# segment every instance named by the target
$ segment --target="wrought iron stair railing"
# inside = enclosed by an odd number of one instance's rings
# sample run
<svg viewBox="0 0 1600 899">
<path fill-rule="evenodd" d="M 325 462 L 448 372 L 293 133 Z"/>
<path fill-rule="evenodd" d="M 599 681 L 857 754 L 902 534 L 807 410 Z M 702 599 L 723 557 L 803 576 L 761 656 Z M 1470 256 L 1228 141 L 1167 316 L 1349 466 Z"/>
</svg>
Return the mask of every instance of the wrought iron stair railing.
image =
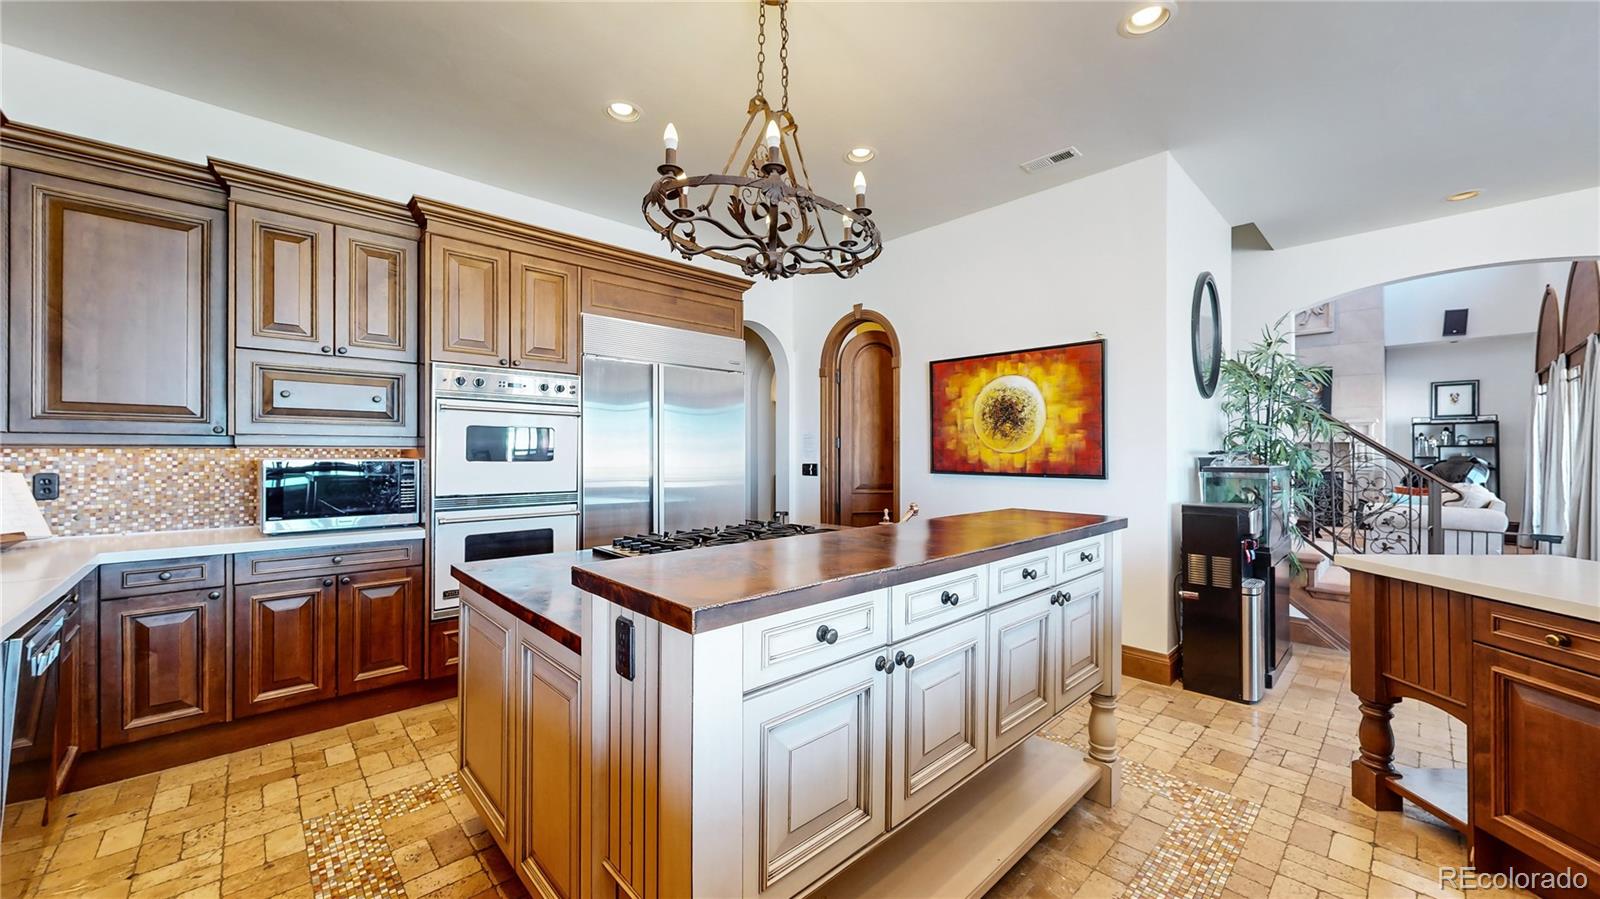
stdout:
<svg viewBox="0 0 1600 899">
<path fill-rule="evenodd" d="M 1443 505 L 1462 496 L 1451 483 L 1418 466 L 1342 420 L 1324 415 L 1332 426 L 1329 438 L 1312 447 L 1323 479 L 1312 488 L 1308 514 L 1300 521 L 1307 538 L 1305 543 L 1331 560 L 1339 553 L 1445 554 L 1445 533 L 1441 523 Z"/>
</svg>

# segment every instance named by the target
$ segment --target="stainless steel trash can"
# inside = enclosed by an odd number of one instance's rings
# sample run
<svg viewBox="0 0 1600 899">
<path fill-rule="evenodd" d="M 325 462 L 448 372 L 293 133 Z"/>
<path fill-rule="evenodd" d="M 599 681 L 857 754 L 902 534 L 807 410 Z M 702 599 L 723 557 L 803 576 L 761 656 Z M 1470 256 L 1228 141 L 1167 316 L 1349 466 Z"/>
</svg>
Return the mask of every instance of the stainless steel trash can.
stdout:
<svg viewBox="0 0 1600 899">
<path fill-rule="evenodd" d="M 1266 664 L 1265 623 L 1265 583 L 1262 579 L 1250 578 L 1241 581 L 1240 637 L 1239 641 L 1240 653 L 1241 697 L 1243 701 L 1253 703 L 1261 700 L 1264 690 Z"/>
</svg>

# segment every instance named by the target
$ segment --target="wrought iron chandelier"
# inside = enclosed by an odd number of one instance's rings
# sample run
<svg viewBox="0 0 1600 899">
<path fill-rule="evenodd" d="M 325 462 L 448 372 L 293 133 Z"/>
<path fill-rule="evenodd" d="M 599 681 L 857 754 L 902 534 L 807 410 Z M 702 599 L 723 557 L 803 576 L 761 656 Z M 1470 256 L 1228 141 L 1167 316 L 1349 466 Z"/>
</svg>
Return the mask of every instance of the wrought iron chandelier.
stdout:
<svg viewBox="0 0 1600 899">
<path fill-rule="evenodd" d="M 881 254 L 882 240 L 865 201 L 865 178 L 859 171 L 855 178 L 855 204 L 848 208 L 815 193 L 810 184 L 794 118 L 788 107 L 787 0 L 759 0 L 756 89 L 747 107 L 747 120 L 721 174 L 687 175 L 677 162 L 678 134 L 670 122 L 664 133 L 665 161 L 657 170 L 660 176 L 643 199 L 642 211 L 648 224 L 686 260 L 701 254 L 739 267 L 747 277 L 761 275 L 773 280 L 804 274 L 832 273 L 847 279 Z M 764 94 L 767 6 L 778 6 L 782 97 L 778 108 L 772 108 Z M 830 237 L 825 213 L 838 214 L 837 241 Z M 746 141 L 760 121 L 766 124 L 741 156 Z M 718 197 L 725 186 L 728 192 L 719 206 Z"/>
</svg>

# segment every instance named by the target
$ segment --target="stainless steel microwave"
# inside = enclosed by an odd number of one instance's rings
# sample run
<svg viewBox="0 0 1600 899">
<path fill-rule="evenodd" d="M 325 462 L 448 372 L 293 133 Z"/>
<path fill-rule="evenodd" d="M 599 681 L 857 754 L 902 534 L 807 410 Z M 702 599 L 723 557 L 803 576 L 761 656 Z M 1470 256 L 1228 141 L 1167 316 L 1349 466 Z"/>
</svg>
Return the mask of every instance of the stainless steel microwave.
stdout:
<svg viewBox="0 0 1600 899">
<path fill-rule="evenodd" d="M 412 525 L 420 524 L 418 459 L 268 459 L 261 462 L 259 485 L 259 521 L 262 532 L 272 534 Z"/>
</svg>

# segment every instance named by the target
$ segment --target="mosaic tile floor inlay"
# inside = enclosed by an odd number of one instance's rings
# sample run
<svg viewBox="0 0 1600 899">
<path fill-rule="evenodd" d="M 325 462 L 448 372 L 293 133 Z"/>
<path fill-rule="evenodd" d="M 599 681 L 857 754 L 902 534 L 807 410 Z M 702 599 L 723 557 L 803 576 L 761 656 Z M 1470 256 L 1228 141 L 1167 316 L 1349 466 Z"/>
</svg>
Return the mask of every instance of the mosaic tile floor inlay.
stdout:
<svg viewBox="0 0 1600 899">
<path fill-rule="evenodd" d="M 175 897 L 520 897 L 526 895 L 462 791 L 455 769 L 457 710 L 452 700 L 71 794 L 62 801 L 50 826 L 39 825 L 37 802 L 9 807 L 0 848 L 0 896 Z M 1453 832 L 1421 811 L 1373 813 L 1350 798 L 1348 783 L 1358 713 L 1343 654 L 1299 646 L 1283 682 L 1259 705 L 1246 706 L 1129 679 L 1121 696 L 1119 740 L 1125 761 L 1123 796 L 1115 808 L 1082 801 L 1038 842 L 990 892 L 991 899 L 1020 897 L 1290 899 L 1459 897 L 1463 894 L 1439 885 L 1438 868 L 1466 864 L 1463 843 Z M 1435 710 L 1402 702 L 1394 720 L 1401 764 L 1462 765 L 1466 759 L 1465 728 Z M 1088 709 L 1077 706 L 1048 726 L 1045 738 L 1083 748 Z"/>
</svg>

